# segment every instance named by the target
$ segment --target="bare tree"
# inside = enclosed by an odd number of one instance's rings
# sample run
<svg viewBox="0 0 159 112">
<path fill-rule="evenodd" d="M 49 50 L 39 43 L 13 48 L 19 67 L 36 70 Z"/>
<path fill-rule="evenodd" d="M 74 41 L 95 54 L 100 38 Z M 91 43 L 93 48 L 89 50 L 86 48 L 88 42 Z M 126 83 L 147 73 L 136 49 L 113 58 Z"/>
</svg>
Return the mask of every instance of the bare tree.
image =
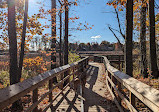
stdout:
<svg viewBox="0 0 159 112">
<path fill-rule="evenodd" d="M 57 68 L 56 67 L 56 0 L 51 0 L 52 4 L 51 9 L 52 10 L 51 17 L 52 34 L 51 47 L 51 52 L 52 50 L 51 57 L 51 69 Z M 53 82 L 57 82 L 57 78 L 55 77 L 53 80 Z"/>
<path fill-rule="evenodd" d="M 9 42 L 9 46 L 10 62 L 10 72 L 9 70 L 10 76 L 10 83 L 11 85 L 17 83 L 18 81 L 18 77 L 17 70 L 18 72 L 17 57 L 17 46 L 16 31 L 16 27 L 15 14 L 16 16 L 15 7 L 15 0 L 8 0 L 8 30 Z"/>
<path fill-rule="evenodd" d="M 147 70 L 147 66 L 146 51 L 146 18 L 147 4 L 145 1 L 142 1 L 141 13 L 140 22 L 140 29 L 141 27 L 140 32 L 140 44 L 141 58 L 141 74 L 143 74 L 146 79 L 148 77 Z"/>
<path fill-rule="evenodd" d="M 62 47 L 62 10 L 63 4 L 59 1 L 61 0 L 58 0 L 61 6 L 60 9 L 59 13 L 60 21 L 60 40 L 59 45 L 60 49 L 59 52 L 60 66 L 64 65 L 63 64 L 63 60 Z"/>
<path fill-rule="evenodd" d="M 69 23 L 68 16 L 68 0 L 64 0 L 65 12 L 65 30 L 64 43 L 64 65 L 68 64 L 68 52 L 69 54 L 68 49 L 68 21 Z M 65 72 L 64 75 L 65 78 L 68 74 L 68 72 Z M 65 81 L 64 83 L 64 87 L 66 85 L 68 81 Z"/>
<path fill-rule="evenodd" d="M 113 34 L 117 40 L 120 45 L 121 48 L 124 52 L 123 46 L 120 41 L 116 34 L 115 34 L 113 30 L 109 25 L 108 27 L 109 29 Z"/>
<path fill-rule="evenodd" d="M 117 40 L 120 45 L 121 49 L 124 51 L 123 45 L 121 44 L 120 40 L 116 34 L 115 31 L 119 33 L 123 38 L 125 41 L 125 36 L 122 30 L 119 16 L 119 13 L 116 8 L 114 8 L 117 20 L 118 24 L 118 26 L 119 30 L 112 28 L 109 24 L 108 26 L 109 30 L 113 33 L 114 36 Z"/>
<path fill-rule="evenodd" d="M 21 49 L 20 54 L 19 65 L 18 72 L 19 74 L 18 81 L 20 81 L 22 73 L 23 62 L 24 56 L 25 40 L 26 32 L 27 19 L 28 15 L 28 0 L 25 0 L 25 9 L 24 14 L 23 27 L 22 37 L 21 44 Z"/>
<path fill-rule="evenodd" d="M 10 76 L 10 83 L 11 85 L 19 82 L 18 66 L 17 55 L 17 40 L 16 36 L 17 38 L 16 29 L 16 23 L 15 18 L 16 14 L 15 7 L 15 0 L 8 0 L 8 29 L 9 43 L 9 47 L 10 63 L 10 68 L 9 72 Z M 17 101 L 12 104 L 12 111 L 18 110 L 22 110 L 22 108 L 21 101 L 19 100 Z"/>
<path fill-rule="evenodd" d="M 116 15 L 118 22 L 119 32 L 123 38 L 124 40 L 125 38 L 125 36 L 123 32 L 122 32 L 120 20 L 118 11 L 117 10 L 116 8 L 115 10 Z"/>
<path fill-rule="evenodd" d="M 157 63 L 156 47 L 155 36 L 155 18 L 154 3 L 156 1 L 152 0 L 149 0 L 149 14 L 150 28 L 150 59 L 151 63 L 149 64 L 151 64 L 151 68 L 152 74 L 155 78 L 158 78 L 159 77 Z"/>
<path fill-rule="evenodd" d="M 132 47 L 133 41 L 132 43 L 133 33 L 133 0 L 127 0 L 126 7 L 126 30 L 125 45 L 125 62 L 126 66 L 124 67 L 126 67 L 125 71 L 126 69 L 126 74 L 131 75 L 129 76 L 133 76 L 133 64 L 132 57 L 133 59 L 132 55 L 132 51 L 133 45 Z"/>
<path fill-rule="evenodd" d="M 64 43 L 65 47 L 64 52 L 65 50 L 64 57 L 64 63 L 65 65 L 68 64 L 68 0 L 64 0 L 65 8 L 65 32 Z"/>
<path fill-rule="evenodd" d="M 51 0 L 51 13 L 52 11 L 51 16 L 51 32 L 52 36 L 51 45 L 51 69 L 52 69 L 56 68 L 56 0 Z M 57 83 L 57 77 L 55 77 L 51 80 L 49 80 L 49 89 L 51 89 L 53 85 L 51 84 L 56 83 Z M 52 91 L 49 95 L 49 100 L 51 103 L 52 99 Z"/>
</svg>

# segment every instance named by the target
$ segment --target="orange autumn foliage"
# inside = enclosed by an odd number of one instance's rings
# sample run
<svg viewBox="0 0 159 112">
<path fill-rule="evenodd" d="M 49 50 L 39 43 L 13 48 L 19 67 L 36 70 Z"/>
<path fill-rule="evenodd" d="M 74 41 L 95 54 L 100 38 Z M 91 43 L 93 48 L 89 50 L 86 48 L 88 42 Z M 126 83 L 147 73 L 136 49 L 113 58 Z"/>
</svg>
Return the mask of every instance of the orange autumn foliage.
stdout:
<svg viewBox="0 0 159 112">
<path fill-rule="evenodd" d="M 25 58 L 24 60 L 24 64 L 23 65 L 24 69 L 29 70 L 36 71 L 34 72 L 41 73 L 47 71 L 46 63 L 42 57 L 38 56 L 34 58 Z"/>
</svg>

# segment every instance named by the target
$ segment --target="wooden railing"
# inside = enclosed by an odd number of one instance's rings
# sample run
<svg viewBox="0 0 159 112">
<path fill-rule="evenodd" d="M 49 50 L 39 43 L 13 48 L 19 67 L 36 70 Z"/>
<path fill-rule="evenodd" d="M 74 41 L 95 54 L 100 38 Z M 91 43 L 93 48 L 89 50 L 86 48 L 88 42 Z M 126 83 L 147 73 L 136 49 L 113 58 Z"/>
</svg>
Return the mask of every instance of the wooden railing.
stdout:
<svg viewBox="0 0 159 112">
<path fill-rule="evenodd" d="M 128 75 L 118 70 L 112 66 L 111 65 L 108 59 L 105 57 L 99 56 L 101 57 L 95 56 L 95 61 L 99 62 L 103 62 L 105 66 L 106 70 L 106 81 L 107 87 L 109 90 L 116 104 L 120 111 L 120 112 L 124 112 L 125 107 L 124 109 L 122 102 L 123 104 L 123 101 L 126 105 L 126 107 L 129 111 L 133 112 L 137 112 L 139 111 L 136 104 L 137 102 L 138 101 L 139 101 L 144 104 L 146 108 L 154 112 L 159 112 L 159 90 L 153 88 L 148 85 L 147 85 Z M 124 92 L 123 90 L 125 88 L 129 91 Z"/>
<path fill-rule="evenodd" d="M 78 54 L 90 54 L 95 55 L 95 54 L 99 55 L 103 54 L 104 55 L 124 55 L 123 52 L 124 51 L 77 51 Z"/>
<path fill-rule="evenodd" d="M 28 112 L 34 111 L 32 112 L 37 112 L 37 108 L 40 102 L 42 102 L 48 95 L 49 97 L 49 102 L 45 108 L 41 111 L 43 112 L 47 111 L 47 110 L 52 104 L 55 100 L 71 82 L 73 82 L 76 77 L 78 76 L 79 72 L 81 72 L 87 67 L 88 63 L 88 57 L 86 57 L 77 62 L 70 64 L 51 70 L 39 75 L 32 78 L 27 79 L 22 82 L 15 84 L 0 90 L 0 111 L 2 111 L 2 110 L 16 101 L 17 101 L 22 97 L 26 95 L 30 92 L 32 92 L 32 105 L 30 106 L 25 110 L 23 111 Z M 61 76 L 61 75 L 66 72 L 69 74 L 57 83 L 58 84 L 53 85 L 53 82 L 51 85 L 49 84 L 49 89 L 47 92 L 40 96 L 38 96 L 38 89 L 45 84 L 48 84 L 48 82 L 53 81 L 51 80 L 55 77 Z M 62 88 L 58 94 L 52 98 L 52 92 L 55 88 L 60 86 L 63 85 L 64 81 L 67 81 L 65 80 L 70 80 L 66 85 L 67 86 L 63 87 Z M 70 79 L 71 76 L 73 76 L 73 78 L 71 81 Z"/>
<path fill-rule="evenodd" d="M 119 61 L 121 63 L 122 62 L 123 64 L 124 60 L 124 55 L 108 55 L 106 56 L 109 61 L 112 62 L 118 63 Z M 99 59 L 99 55 L 94 55 L 94 60 L 98 60 Z M 105 56 L 104 54 L 103 56 Z"/>
</svg>

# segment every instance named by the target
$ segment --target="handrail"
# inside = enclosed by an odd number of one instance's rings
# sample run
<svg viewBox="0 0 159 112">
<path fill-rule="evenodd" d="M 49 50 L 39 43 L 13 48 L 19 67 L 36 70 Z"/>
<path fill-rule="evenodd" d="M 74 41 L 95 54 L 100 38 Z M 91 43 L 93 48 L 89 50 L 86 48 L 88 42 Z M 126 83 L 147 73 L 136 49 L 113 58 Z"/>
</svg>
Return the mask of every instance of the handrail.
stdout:
<svg viewBox="0 0 159 112">
<path fill-rule="evenodd" d="M 99 58 L 95 61 L 101 61 L 104 63 L 106 70 L 106 80 L 107 86 L 112 96 L 113 97 L 116 104 L 120 111 L 123 112 L 121 102 L 123 100 L 131 112 L 137 112 L 136 106 L 135 103 L 135 98 L 137 98 L 138 99 L 153 111 L 155 112 L 159 112 L 159 90 L 156 89 L 149 86 L 150 85 L 145 84 L 130 76 L 118 70 L 112 66 L 111 65 L 109 61 L 106 57 L 102 56 L 95 56 L 95 58 Z M 129 97 L 128 99 L 123 95 L 121 90 L 122 88 L 122 86 L 128 89 L 129 91 Z"/>
<path fill-rule="evenodd" d="M 77 53 L 82 54 L 100 54 L 101 56 L 101 54 L 114 55 L 124 55 L 123 52 L 124 51 L 77 51 Z"/>
<path fill-rule="evenodd" d="M 20 82 L 16 84 L 12 85 L 0 90 L 0 111 L 8 106 L 18 100 L 22 97 L 24 96 L 31 91 L 33 91 L 33 104 L 25 111 L 28 112 L 32 111 L 36 112 L 37 107 L 39 103 L 51 93 L 53 89 L 61 85 L 63 85 L 64 81 L 69 79 L 71 75 L 75 76 L 79 72 L 87 67 L 88 63 L 89 57 L 86 57 L 74 63 L 65 65 L 61 67 L 59 67 L 41 74 L 37 76 L 27 79 L 22 82 Z M 35 95 L 38 95 L 38 88 L 42 86 L 47 82 L 53 79 L 54 77 L 59 76 L 65 72 L 68 71 L 70 73 L 68 75 L 58 83 L 50 88 L 49 87 L 49 91 L 44 94 L 38 99 L 39 98 Z M 52 101 L 49 102 L 51 103 L 42 111 L 46 111 L 48 109 L 45 109 L 50 107 L 53 102 L 62 92 L 70 83 L 68 83 L 61 91 L 56 98 L 55 96 L 53 100 L 51 96 Z M 72 73 L 70 71 L 71 71 L 72 69 Z"/>
</svg>

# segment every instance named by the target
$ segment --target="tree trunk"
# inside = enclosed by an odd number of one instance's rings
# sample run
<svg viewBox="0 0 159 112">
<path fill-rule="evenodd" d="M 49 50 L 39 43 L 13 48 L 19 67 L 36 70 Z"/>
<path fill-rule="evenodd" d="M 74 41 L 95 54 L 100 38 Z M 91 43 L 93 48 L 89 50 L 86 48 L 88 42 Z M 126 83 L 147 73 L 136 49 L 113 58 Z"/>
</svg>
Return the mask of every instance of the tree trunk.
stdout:
<svg viewBox="0 0 159 112">
<path fill-rule="evenodd" d="M 66 0 L 64 0 L 65 4 L 65 32 L 64 43 L 65 47 L 64 52 L 65 50 L 64 57 L 64 63 L 65 65 L 68 64 L 68 1 Z"/>
<path fill-rule="evenodd" d="M 156 47 L 155 36 L 155 17 L 154 4 L 154 0 L 149 0 L 149 14 L 150 28 L 150 59 L 151 63 L 149 64 L 151 64 L 151 68 L 152 74 L 154 77 L 154 78 L 158 78 L 159 77 L 157 63 Z"/>
<path fill-rule="evenodd" d="M 10 72 L 9 70 L 10 76 L 10 83 L 11 85 L 17 83 L 18 81 L 18 77 L 17 70 L 18 72 L 17 59 L 17 44 L 16 33 L 16 29 L 15 14 L 16 16 L 15 7 L 15 0 L 8 0 L 8 29 L 9 43 L 9 47 L 10 63 Z"/>
<path fill-rule="evenodd" d="M 64 43 L 64 65 L 67 65 L 68 63 L 68 21 L 69 23 L 68 16 L 68 0 L 64 0 L 65 8 L 65 30 Z M 64 75 L 65 78 L 68 74 L 68 72 L 65 72 Z M 64 83 L 64 87 L 66 85 L 68 81 L 65 81 Z"/>
<path fill-rule="evenodd" d="M 143 74 L 146 79 L 148 77 L 147 70 L 147 66 L 146 51 L 146 12 L 147 8 L 145 4 L 143 2 L 142 6 L 143 5 L 141 9 L 140 25 L 141 30 L 140 28 L 140 44 L 141 58 L 141 74 Z"/>
<path fill-rule="evenodd" d="M 51 8 L 52 12 L 51 17 L 52 25 L 51 23 L 52 27 L 52 39 L 51 42 L 52 40 L 51 49 L 52 53 L 51 54 L 51 69 L 57 68 L 56 67 L 56 0 L 51 0 L 52 4 Z M 57 82 L 57 78 L 55 78 L 57 77 L 53 78 L 53 82 L 56 83 Z"/>
<path fill-rule="evenodd" d="M 125 50 L 125 62 L 126 66 L 124 67 L 126 67 L 125 71 L 126 69 L 126 74 L 131 75 L 129 76 L 133 76 L 133 64 L 132 55 L 132 51 L 133 45 L 132 47 L 133 42 L 132 44 L 133 32 L 133 0 L 127 0 L 126 9 L 126 32 L 125 45 L 126 43 Z"/>
<path fill-rule="evenodd" d="M 18 77 L 18 70 L 17 55 L 17 44 L 16 31 L 16 27 L 15 14 L 16 16 L 15 7 L 15 0 L 8 0 L 8 29 L 9 43 L 9 47 L 10 63 L 10 68 L 9 72 L 10 76 L 10 85 L 14 84 L 19 82 Z M 22 110 L 22 108 L 21 101 L 19 100 L 15 102 L 12 105 L 11 109 L 12 109 L 11 111 L 13 112 L 17 110 L 20 110 L 18 111 Z"/>
<path fill-rule="evenodd" d="M 20 81 L 22 73 L 23 62 L 24 54 L 25 43 L 26 29 L 27 22 L 28 12 L 28 0 L 25 0 L 25 9 L 24 14 L 23 27 L 22 38 L 21 45 L 21 49 L 19 63 L 19 72 L 18 70 L 19 75 L 19 79 L 18 80 Z"/>
<path fill-rule="evenodd" d="M 59 12 L 60 20 L 60 47 L 59 56 L 60 62 L 60 66 L 63 66 L 63 61 L 62 48 L 62 9 L 60 9 L 60 14 Z M 62 7 L 61 6 L 61 8 L 62 8 Z"/>
</svg>

